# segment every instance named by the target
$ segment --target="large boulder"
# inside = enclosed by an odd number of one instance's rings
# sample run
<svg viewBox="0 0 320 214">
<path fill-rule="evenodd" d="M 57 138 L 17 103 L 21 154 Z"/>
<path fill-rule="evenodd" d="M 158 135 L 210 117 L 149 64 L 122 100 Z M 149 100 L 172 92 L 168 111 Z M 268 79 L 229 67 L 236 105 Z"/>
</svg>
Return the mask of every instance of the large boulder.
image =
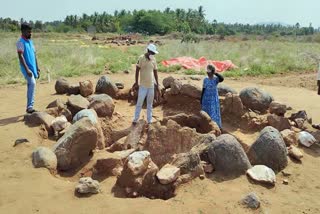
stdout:
<svg viewBox="0 0 320 214">
<path fill-rule="evenodd" d="M 74 115 L 80 111 L 84 109 L 87 109 L 89 105 L 89 101 L 80 95 L 72 95 L 68 98 L 67 105 L 68 105 L 68 109 L 71 111 L 72 115 Z"/>
<path fill-rule="evenodd" d="M 96 112 L 92 109 L 83 109 L 76 114 L 73 119 L 73 123 L 80 120 L 81 119 L 86 117 L 87 118 L 93 123 L 96 128 L 98 132 L 98 136 L 97 145 L 98 149 L 104 149 L 105 147 L 105 138 L 102 127 Z"/>
<path fill-rule="evenodd" d="M 68 93 L 69 85 L 68 81 L 62 78 L 60 78 L 56 81 L 55 85 L 55 89 L 57 94 L 64 94 Z"/>
<path fill-rule="evenodd" d="M 219 96 L 225 96 L 229 93 L 233 94 L 237 94 L 237 91 L 230 87 L 224 84 L 218 84 L 218 92 Z"/>
<path fill-rule="evenodd" d="M 249 149 L 248 154 L 251 164 L 256 165 L 264 165 L 269 167 L 275 171 L 278 172 L 285 168 L 288 164 L 287 155 L 287 150 L 286 145 L 282 137 L 280 132 L 276 129 L 270 126 L 263 128 L 258 138 Z"/>
<path fill-rule="evenodd" d="M 92 109 L 84 109 L 80 111 L 73 117 L 73 123 L 74 123 L 85 117 L 90 119 L 90 120 L 95 126 L 98 122 L 98 117 L 96 112 Z"/>
<path fill-rule="evenodd" d="M 243 89 L 240 93 L 240 97 L 242 101 L 243 104 L 248 108 L 252 110 L 256 110 L 260 112 L 264 112 L 268 110 L 271 102 L 273 101 L 273 97 L 268 93 L 258 88 L 254 87 L 250 87 Z"/>
<path fill-rule="evenodd" d="M 38 168 L 43 167 L 47 168 L 47 169 L 55 171 L 57 168 L 57 158 L 55 154 L 51 149 L 44 147 L 39 147 L 35 149 L 32 154 L 32 162 L 34 166 L 34 167 Z"/>
<path fill-rule="evenodd" d="M 182 82 L 178 80 L 174 80 L 171 84 L 170 87 L 170 91 L 169 93 L 173 95 L 177 95 L 179 94 L 182 87 Z"/>
<path fill-rule="evenodd" d="M 109 95 L 105 94 L 100 94 L 98 95 L 93 95 L 89 97 L 90 104 L 88 108 L 90 109 L 94 109 L 97 113 L 99 117 L 111 117 L 114 111 L 115 106 L 113 100 Z"/>
<path fill-rule="evenodd" d="M 95 149 L 97 142 L 98 136 L 98 132 L 96 128 L 89 118 L 83 118 L 72 125 L 53 147 L 53 150 L 57 157 L 58 163 L 58 170 L 66 170 L 73 169 L 78 167 L 89 160 L 93 149 Z"/>
<path fill-rule="evenodd" d="M 118 91 L 118 89 L 116 85 L 106 76 L 101 76 L 103 77 L 100 77 L 97 83 L 96 88 L 96 93 L 103 93 L 107 94 L 112 97 L 115 97 Z"/>
<path fill-rule="evenodd" d="M 236 138 L 231 135 L 227 134 L 223 134 L 216 139 L 211 145 L 208 151 L 209 160 L 214 167 L 216 171 L 222 174 L 229 177 L 236 177 L 245 173 L 247 169 L 251 168 L 251 165 L 247 156 L 241 145 Z"/>
<path fill-rule="evenodd" d="M 84 97 L 86 97 L 92 94 L 93 94 L 94 90 L 93 88 L 93 84 L 90 80 L 86 80 L 86 81 L 79 82 L 80 90 L 80 94 Z"/>
<path fill-rule="evenodd" d="M 268 115 L 267 120 L 268 120 L 268 124 L 273 127 L 280 131 L 282 131 L 286 129 L 290 129 L 291 127 L 291 125 L 289 119 L 281 116 L 279 116 L 275 114 L 270 114 L 272 115 Z"/>
<path fill-rule="evenodd" d="M 183 95 L 188 96 L 192 98 L 199 99 L 200 101 L 202 90 L 201 88 L 195 85 L 189 84 L 183 84 L 181 88 L 180 93 Z"/>
<path fill-rule="evenodd" d="M 284 116 L 286 112 L 287 108 L 288 107 L 284 104 L 282 104 L 278 102 L 273 101 L 273 103 L 272 101 L 269 107 L 269 111 L 271 114 L 275 114 L 279 116 Z"/>
<path fill-rule="evenodd" d="M 53 134 L 53 130 L 51 125 L 53 120 L 55 119 L 54 117 L 49 114 L 45 112 L 35 112 L 31 114 L 26 114 L 24 118 L 26 124 L 32 126 L 39 126 L 42 124 L 44 125 L 49 134 Z"/>
<path fill-rule="evenodd" d="M 171 76 L 164 78 L 162 82 L 165 89 L 166 88 L 170 88 L 172 83 L 174 82 L 175 78 Z"/>
</svg>

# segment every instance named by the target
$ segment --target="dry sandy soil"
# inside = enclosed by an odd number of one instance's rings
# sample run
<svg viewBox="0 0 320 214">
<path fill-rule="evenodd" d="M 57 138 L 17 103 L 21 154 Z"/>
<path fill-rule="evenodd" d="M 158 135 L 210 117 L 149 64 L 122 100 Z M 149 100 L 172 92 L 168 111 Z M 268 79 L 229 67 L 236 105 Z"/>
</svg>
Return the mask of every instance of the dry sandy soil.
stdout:
<svg viewBox="0 0 320 214">
<path fill-rule="evenodd" d="M 277 182 L 274 188 L 269 188 L 251 183 L 245 175 L 233 180 L 221 180 L 213 175 L 203 180 L 197 179 L 180 187 L 177 191 L 177 196 L 169 200 L 152 200 L 145 198 L 128 199 L 115 197 L 111 191 L 116 179 L 112 176 L 101 183 L 103 193 L 84 198 L 79 198 L 74 195 L 74 190 L 76 183 L 73 178 L 53 176 L 44 168 L 38 169 L 34 168 L 31 161 L 31 152 L 39 145 L 50 147 L 55 143 L 49 140 L 44 140 L 38 135 L 39 127 L 29 128 L 23 122 L 23 118 L 26 99 L 26 85 L 20 85 L 0 88 L 0 134 L 1 138 L 0 149 L 0 214 L 58 213 L 82 214 L 87 213 L 232 213 L 320 213 L 320 149 L 318 145 L 311 148 L 302 148 L 304 155 L 302 163 L 296 163 L 290 160 L 286 171 L 292 172 L 288 185 L 282 184 L 283 177 L 282 173 L 277 174 Z M 244 87 L 256 85 L 269 92 L 274 96 L 275 100 L 286 103 L 296 110 L 306 110 L 308 115 L 312 117 L 314 122 L 320 122 L 320 96 L 316 95 L 316 91 L 303 88 L 298 84 L 289 85 L 289 81 L 296 81 L 297 76 L 280 78 L 268 80 L 246 79 L 232 80 L 226 79 L 225 83 L 239 91 Z M 44 110 L 47 104 L 59 97 L 65 100 L 67 96 L 55 95 L 54 82 L 48 83 L 41 83 L 37 85 L 36 106 L 37 110 Z M 261 208 L 253 211 L 244 207 L 239 201 L 249 192 L 256 192 L 261 199 Z M 125 101 L 117 101 L 115 111 L 121 114 L 125 125 L 129 125 L 133 115 L 134 107 Z M 122 81 L 129 88 L 133 82 L 135 76 L 131 73 L 110 75 L 112 81 Z M 19 138 L 26 138 L 31 142 L 13 148 L 13 142 Z M 78 78 L 70 78 L 70 82 L 90 79 L 95 83 L 99 76 L 89 76 Z M 154 114 L 158 120 L 164 116 L 162 107 L 156 107 Z M 253 143 L 257 134 L 242 135 L 243 140 Z M 237 130 L 229 130 L 238 135 L 242 133 Z M 274 87 L 274 81 L 283 83 Z M 160 74 L 161 79 L 167 74 Z M 194 81 L 199 85 L 202 81 Z"/>
</svg>

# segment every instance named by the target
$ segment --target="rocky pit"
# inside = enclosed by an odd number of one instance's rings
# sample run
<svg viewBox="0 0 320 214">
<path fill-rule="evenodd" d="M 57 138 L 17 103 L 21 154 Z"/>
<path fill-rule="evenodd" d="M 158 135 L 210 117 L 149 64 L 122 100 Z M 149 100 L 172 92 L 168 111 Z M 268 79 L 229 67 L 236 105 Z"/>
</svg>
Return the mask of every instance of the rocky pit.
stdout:
<svg viewBox="0 0 320 214">
<path fill-rule="evenodd" d="M 53 138 L 57 141 L 52 148 L 45 148 L 41 147 L 35 150 L 32 156 L 34 167 L 47 167 L 52 174 L 58 174 L 72 178 L 79 183 L 76 188 L 77 194 L 94 194 L 99 193 L 99 183 L 111 176 L 118 177 L 113 189 L 125 197 L 142 197 L 168 199 L 174 197 L 176 190 L 181 184 L 186 183 L 197 177 L 204 178 L 210 174 L 214 174 L 224 179 L 234 179 L 246 173 L 252 182 L 275 186 L 275 174 L 283 170 L 288 165 L 288 156 L 298 161 L 302 161 L 303 156 L 297 146 L 309 146 L 319 141 L 320 132 L 311 127 L 311 120 L 305 111 L 296 112 L 284 104 L 276 102 L 270 94 L 257 88 L 246 88 L 238 93 L 234 90 L 225 85 L 219 86 L 220 103 L 224 129 L 220 130 L 205 112 L 201 111 L 199 101 L 202 89 L 183 80 L 170 77 L 164 78 L 161 93 L 156 93 L 154 106 L 161 105 L 164 110 L 163 118 L 157 120 L 148 126 L 144 120 L 140 120 L 135 126 L 123 123 L 120 116 L 115 113 L 116 100 L 123 99 L 134 104 L 138 92 L 130 89 L 120 89 L 106 76 L 102 76 L 97 82 L 95 90 L 91 81 L 84 81 L 77 84 L 71 84 L 63 79 L 57 80 L 55 87 L 57 94 L 69 94 L 67 103 L 57 99 L 49 104 L 46 111 L 25 115 L 26 125 L 39 126 L 42 138 Z M 255 142 L 247 142 L 241 136 L 251 132 L 260 132 Z M 229 130 L 240 130 L 241 135 L 234 134 Z"/>
</svg>

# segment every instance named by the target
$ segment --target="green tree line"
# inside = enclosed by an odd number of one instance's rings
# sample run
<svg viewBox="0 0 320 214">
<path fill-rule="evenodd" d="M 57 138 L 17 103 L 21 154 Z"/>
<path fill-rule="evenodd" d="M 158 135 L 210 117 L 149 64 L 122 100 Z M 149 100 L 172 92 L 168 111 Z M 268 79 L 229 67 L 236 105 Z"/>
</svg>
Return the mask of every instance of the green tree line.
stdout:
<svg viewBox="0 0 320 214">
<path fill-rule="evenodd" d="M 76 15 L 67 15 L 63 21 L 43 22 L 39 20 L 35 21 L 29 21 L 35 31 L 48 32 L 59 32 L 63 33 L 72 32 L 121 33 L 140 33 L 148 35 L 154 35 L 156 34 L 163 35 L 174 32 L 202 34 L 226 36 L 238 34 L 257 35 L 264 35 L 275 34 L 283 36 L 290 35 L 311 35 L 320 30 L 313 27 L 311 23 L 308 27 L 301 27 L 299 23 L 292 26 L 277 24 L 255 24 L 255 25 L 235 23 L 236 24 L 226 24 L 221 22 L 217 22 L 217 20 L 209 21 L 205 18 L 205 9 L 200 5 L 197 9 L 177 9 L 173 10 L 167 7 L 164 11 L 156 10 L 136 10 L 130 11 L 124 10 L 118 11 L 116 10 L 112 15 L 105 12 L 101 13 L 96 12 L 92 15 L 84 14 L 80 16 Z M 19 31 L 19 25 L 26 20 L 13 20 L 9 18 L 0 18 L 0 31 L 9 32 Z"/>
</svg>

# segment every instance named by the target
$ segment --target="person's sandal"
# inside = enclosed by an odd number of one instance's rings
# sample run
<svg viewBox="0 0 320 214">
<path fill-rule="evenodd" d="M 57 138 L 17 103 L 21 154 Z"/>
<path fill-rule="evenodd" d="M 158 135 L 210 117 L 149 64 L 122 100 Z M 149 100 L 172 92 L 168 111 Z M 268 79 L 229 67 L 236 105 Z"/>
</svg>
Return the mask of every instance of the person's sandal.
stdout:
<svg viewBox="0 0 320 214">
<path fill-rule="evenodd" d="M 26 113 L 27 113 L 31 114 L 35 112 L 36 112 L 36 110 L 32 108 L 28 109 L 27 108 Z"/>
</svg>

